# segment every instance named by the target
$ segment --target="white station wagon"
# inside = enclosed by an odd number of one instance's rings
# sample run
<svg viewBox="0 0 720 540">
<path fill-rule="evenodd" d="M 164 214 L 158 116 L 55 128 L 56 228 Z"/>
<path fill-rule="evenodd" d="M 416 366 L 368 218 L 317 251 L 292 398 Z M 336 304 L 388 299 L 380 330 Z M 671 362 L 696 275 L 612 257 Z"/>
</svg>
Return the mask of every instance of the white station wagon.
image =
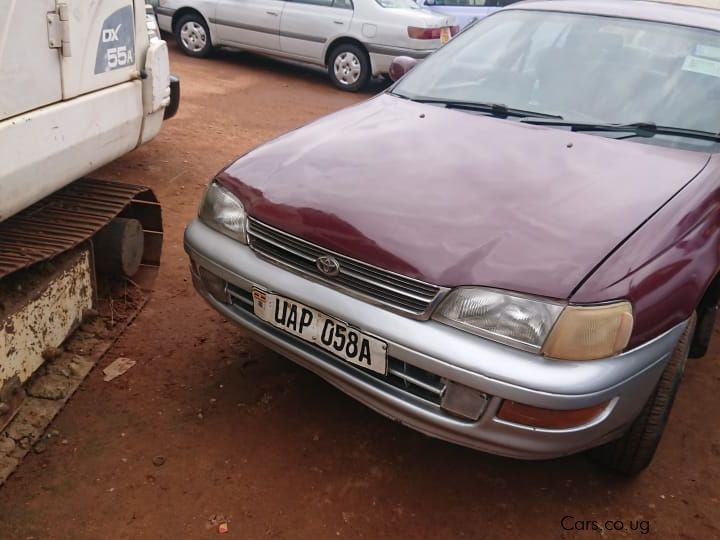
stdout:
<svg viewBox="0 0 720 540">
<path fill-rule="evenodd" d="M 412 0 L 161 0 L 155 8 L 160 28 L 175 35 L 180 49 L 188 55 L 202 57 L 209 55 L 213 47 L 228 46 L 327 67 L 332 82 L 342 90 L 356 91 L 363 87 L 371 76 L 386 75 L 393 59 L 399 55 L 423 59 L 458 32 L 454 17 L 421 8 Z"/>
</svg>

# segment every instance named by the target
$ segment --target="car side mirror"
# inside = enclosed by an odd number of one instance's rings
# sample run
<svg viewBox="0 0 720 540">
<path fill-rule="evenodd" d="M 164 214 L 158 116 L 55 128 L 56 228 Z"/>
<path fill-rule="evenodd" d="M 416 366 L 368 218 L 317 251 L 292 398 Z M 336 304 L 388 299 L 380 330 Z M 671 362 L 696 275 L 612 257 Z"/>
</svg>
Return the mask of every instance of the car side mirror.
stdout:
<svg viewBox="0 0 720 540">
<path fill-rule="evenodd" d="M 400 56 L 393 59 L 389 69 L 389 75 L 393 82 L 398 80 L 417 65 L 417 60 L 407 56 Z"/>
</svg>

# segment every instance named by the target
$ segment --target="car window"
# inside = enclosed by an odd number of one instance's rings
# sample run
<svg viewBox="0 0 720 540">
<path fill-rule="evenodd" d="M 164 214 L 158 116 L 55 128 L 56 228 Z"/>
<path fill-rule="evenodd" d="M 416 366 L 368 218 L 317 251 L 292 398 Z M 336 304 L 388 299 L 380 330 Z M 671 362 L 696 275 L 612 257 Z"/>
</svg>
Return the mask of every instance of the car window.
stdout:
<svg viewBox="0 0 720 540">
<path fill-rule="evenodd" d="M 332 7 L 347 9 L 353 10 L 353 5 L 352 0 L 333 0 Z"/>
<path fill-rule="evenodd" d="M 465 7 L 503 7 L 519 1 L 520 0 L 431 0 L 425 3 L 429 5 L 440 6 Z"/>
<path fill-rule="evenodd" d="M 333 0 L 288 0 L 294 3 L 299 3 L 306 4 L 315 5 L 319 6 L 332 7 L 333 3 Z"/>
<path fill-rule="evenodd" d="M 414 0 L 376 0 L 377 4 L 384 8 L 395 9 L 422 9 L 415 2 Z"/>
<path fill-rule="evenodd" d="M 430 5 L 441 6 L 464 7 L 489 7 L 493 5 L 493 0 L 430 0 Z"/>
<path fill-rule="evenodd" d="M 411 72 L 392 91 L 408 97 L 503 104 L 509 107 L 562 116 L 565 120 L 609 124 L 646 123 L 711 133 L 720 133 L 720 32 L 656 22 L 590 15 L 536 11 L 500 11 L 455 38 Z M 679 147 L 714 145 L 703 140 L 677 139 Z M 646 142 L 666 144 L 667 140 L 660 136 Z"/>
</svg>

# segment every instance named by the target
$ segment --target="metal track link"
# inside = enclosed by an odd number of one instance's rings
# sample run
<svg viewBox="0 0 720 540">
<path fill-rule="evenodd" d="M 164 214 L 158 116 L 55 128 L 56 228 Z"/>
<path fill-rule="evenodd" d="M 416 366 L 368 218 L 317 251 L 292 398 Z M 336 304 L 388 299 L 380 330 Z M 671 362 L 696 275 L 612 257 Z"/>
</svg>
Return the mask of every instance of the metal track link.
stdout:
<svg viewBox="0 0 720 540">
<path fill-rule="evenodd" d="M 39 262 L 50 259 L 73 248 L 92 237 L 100 229 L 116 217 L 138 218 L 143 227 L 146 248 L 142 264 L 152 275 L 139 278 L 144 286 L 148 285 L 154 277 L 160 262 L 162 242 L 162 223 L 160 206 L 151 190 L 146 187 L 103 180 L 84 178 L 69 185 L 5 221 L 0 224 L 0 279 L 10 274 Z"/>
</svg>

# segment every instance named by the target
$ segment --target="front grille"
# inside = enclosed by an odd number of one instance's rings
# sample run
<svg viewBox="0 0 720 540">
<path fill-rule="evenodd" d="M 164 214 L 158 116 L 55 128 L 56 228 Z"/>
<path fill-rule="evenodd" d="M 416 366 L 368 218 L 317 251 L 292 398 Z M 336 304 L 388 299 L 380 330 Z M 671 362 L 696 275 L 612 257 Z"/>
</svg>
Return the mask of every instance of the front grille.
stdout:
<svg viewBox="0 0 720 540">
<path fill-rule="evenodd" d="M 293 269 L 320 279 L 354 295 L 386 306 L 416 318 L 427 318 L 442 291 L 440 287 L 394 273 L 328 250 L 265 224 L 250 217 L 248 231 L 250 246 L 260 254 Z M 323 255 L 331 255 L 340 263 L 340 271 L 337 276 L 327 277 L 316 268 L 316 260 Z"/>
<path fill-rule="evenodd" d="M 445 379 L 428 371 L 413 366 L 389 355 L 387 375 L 383 375 L 359 368 L 347 363 L 347 365 L 359 371 L 389 384 L 413 395 L 424 399 L 436 405 L 440 405 L 446 385 Z M 252 293 L 228 283 L 227 290 L 230 303 L 237 309 L 254 313 Z M 310 345 L 315 349 L 324 353 L 329 354 L 315 345 Z M 338 358 L 337 362 L 344 362 Z"/>
</svg>

